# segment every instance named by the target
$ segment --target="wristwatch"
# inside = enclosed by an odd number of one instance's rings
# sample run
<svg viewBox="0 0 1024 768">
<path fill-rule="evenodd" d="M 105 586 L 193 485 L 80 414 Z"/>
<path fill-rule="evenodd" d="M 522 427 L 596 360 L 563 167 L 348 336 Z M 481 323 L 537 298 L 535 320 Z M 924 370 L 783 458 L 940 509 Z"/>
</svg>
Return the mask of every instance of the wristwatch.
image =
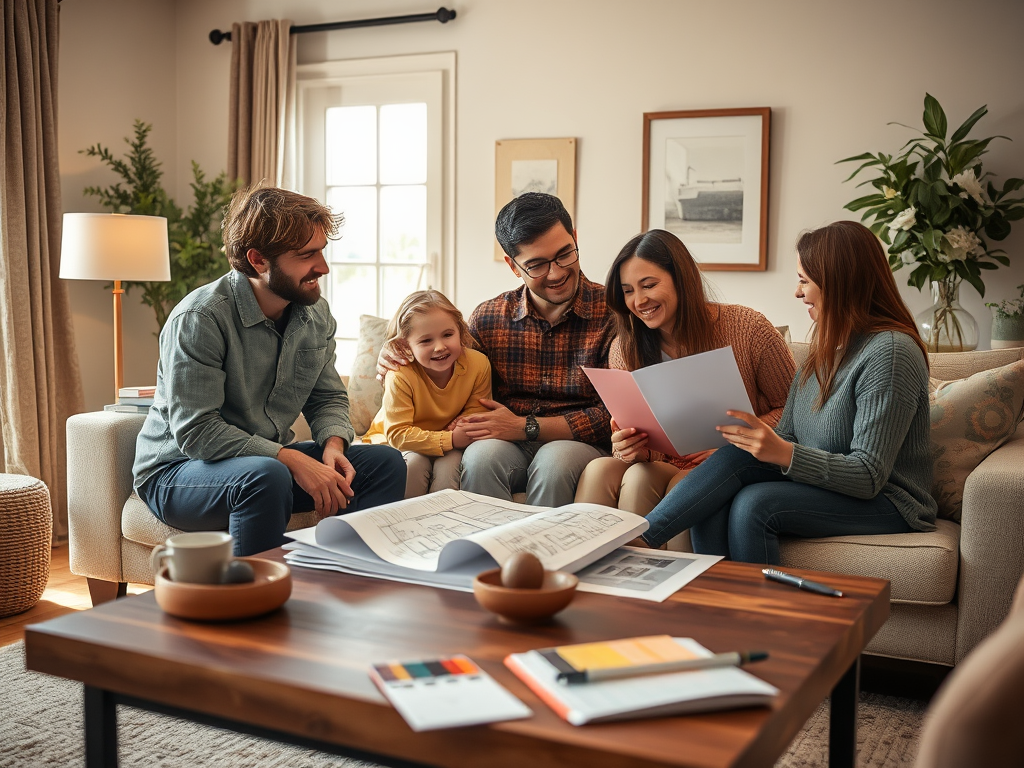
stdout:
<svg viewBox="0 0 1024 768">
<path fill-rule="evenodd" d="M 540 426 L 536 418 L 533 414 L 528 414 L 526 417 L 525 430 L 526 440 L 532 442 L 538 440 L 540 433 Z"/>
</svg>

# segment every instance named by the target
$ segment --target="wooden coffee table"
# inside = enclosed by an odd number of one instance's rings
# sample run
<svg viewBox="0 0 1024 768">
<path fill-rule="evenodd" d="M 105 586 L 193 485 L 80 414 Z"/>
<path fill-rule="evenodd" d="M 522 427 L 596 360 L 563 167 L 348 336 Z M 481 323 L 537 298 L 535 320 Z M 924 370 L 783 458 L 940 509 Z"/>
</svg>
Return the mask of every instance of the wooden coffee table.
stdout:
<svg viewBox="0 0 1024 768">
<path fill-rule="evenodd" d="M 294 591 L 285 607 L 260 619 L 231 623 L 197 623 L 175 619 L 161 612 L 152 593 L 130 597 L 26 628 L 27 668 L 84 682 L 86 763 L 89 768 L 117 766 L 116 704 L 124 704 L 390 766 L 553 768 L 574 765 L 602 768 L 686 766 L 772 766 L 822 700 L 832 696 L 830 764 L 853 768 L 860 652 L 889 615 L 889 584 L 883 580 L 794 570 L 830 583 L 847 593 L 845 598 L 828 598 L 765 580 L 757 566 L 722 561 L 663 604 L 583 593 L 550 624 L 527 628 L 507 628 L 477 606 L 472 595 L 293 567 Z M 782 690 L 771 707 L 574 727 L 561 720 L 501 663 L 505 655 L 539 647 L 649 634 L 691 636 L 713 651 L 768 650 L 771 658 L 751 670 Z M 531 719 L 444 731 L 413 733 L 370 682 L 365 671 L 372 662 L 440 656 L 464 652 L 535 711 Z"/>
</svg>

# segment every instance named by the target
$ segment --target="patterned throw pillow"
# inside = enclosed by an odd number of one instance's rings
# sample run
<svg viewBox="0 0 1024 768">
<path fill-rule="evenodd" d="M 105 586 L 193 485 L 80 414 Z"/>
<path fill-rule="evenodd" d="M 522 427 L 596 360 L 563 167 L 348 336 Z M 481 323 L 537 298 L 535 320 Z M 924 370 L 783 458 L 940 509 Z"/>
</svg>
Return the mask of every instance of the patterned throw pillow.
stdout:
<svg viewBox="0 0 1024 768">
<path fill-rule="evenodd" d="M 955 381 L 930 380 L 931 400 L 931 435 L 934 475 L 932 493 L 937 502 L 939 517 L 960 521 L 964 488 L 967 477 L 981 461 L 1013 435 L 1024 415 L 1024 360 L 1001 367 L 982 371 L 966 378 Z"/>
<path fill-rule="evenodd" d="M 361 315 L 359 319 L 359 334 L 356 353 L 348 380 L 349 412 L 351 422 L 356 435 L 363 435 L 368 429 L 381 405 L 383 394 L 383 386 L 376 379 L 376 365 L 379 353 L 383 345 L 388 321 L 371 315 Z"/>
</svg>

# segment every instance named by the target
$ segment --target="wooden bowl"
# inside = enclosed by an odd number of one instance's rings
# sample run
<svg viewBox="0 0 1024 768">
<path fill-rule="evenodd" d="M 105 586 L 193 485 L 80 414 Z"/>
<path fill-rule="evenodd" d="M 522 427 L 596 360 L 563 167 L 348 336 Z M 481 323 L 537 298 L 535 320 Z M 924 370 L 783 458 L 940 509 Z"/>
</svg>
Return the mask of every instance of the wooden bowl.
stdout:
<svg viewBox="0 0 1024 768">
<path fill-rule="evenodd" d="M 497 615 L 501 622 L 511 624 L 534 624 L 546 621 L 569 605 L 575 595 L 578 579 L 575 575 L 560 571 L 545 571 L 543 585 L 538 589 L 520 589 L 501 586 L 501 569 L 484 571 L 476 576 L 473 583 L 474 594 L 477 601 L 483 608 Z"/>
<path fill-rule="evenodd" d="M 246 557 L 238 559 L 248 562 L 256 572 L 254 582 L 217 585 L 173 582 L 170 578 L 166 567 L 161 568 L 155 579 L 155 598 L 158 605 L 167 613 L 180 618 L 207 621 L 219 621 L 252 618 L 272 611 L 284 604 L 291 594 L 292 585 L 289 567 L 284 564 L 260 558 Z"/>
</svg>

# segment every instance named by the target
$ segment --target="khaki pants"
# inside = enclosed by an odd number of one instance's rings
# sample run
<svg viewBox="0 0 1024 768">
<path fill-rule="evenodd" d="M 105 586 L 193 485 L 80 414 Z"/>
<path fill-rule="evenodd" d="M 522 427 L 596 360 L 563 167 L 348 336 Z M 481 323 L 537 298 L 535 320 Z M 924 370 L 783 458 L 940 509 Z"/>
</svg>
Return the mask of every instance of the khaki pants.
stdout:
<svg viewBox="0 0 1024 768">
<path fill-rule="evenodd" d="M 646 516 L 658 503 L 691 470 L 681 470 L 666 462 L 637 462 L 630 465 L 613 457 L 595 459 L 588 464 L 579 480 L 575 501 L 601 504 Z M 678 551 L 692 551 L 687 531 L 668 542 L 668 549 Z"/>
</svg>

